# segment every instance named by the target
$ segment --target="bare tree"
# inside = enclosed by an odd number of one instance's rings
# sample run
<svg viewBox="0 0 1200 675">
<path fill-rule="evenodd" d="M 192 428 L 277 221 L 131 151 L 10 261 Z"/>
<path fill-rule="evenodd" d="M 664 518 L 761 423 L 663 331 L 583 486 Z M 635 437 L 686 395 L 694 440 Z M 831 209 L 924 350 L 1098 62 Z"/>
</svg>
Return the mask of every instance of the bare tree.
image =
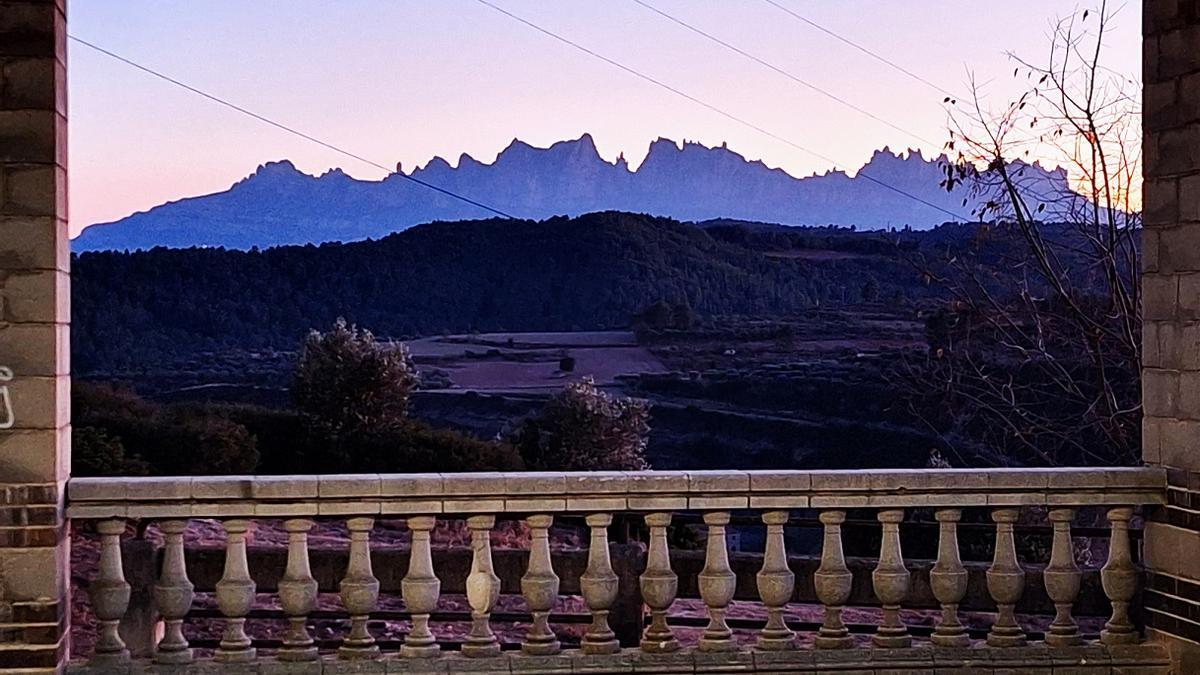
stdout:
<svg viewBox="0 0 1200 675">
<path fill-rule="evenodd" d="M 1030 86 L 1022 96 L 994 110 L 972 77 L 971 101 L 948 100 L 950 136 L 945 188 L 964 191 L 980 222 L 968 245 L 924 252 L 917 262 L 930 281 L 945 288 L 947 301 L 928 317 L 929 355 L 921 361 L 905 363 L 898 380 L 910 394 L 912 409 L 941 434 L 960 463 L 1061 465 L 1135 462 L 1140 455 L 1140 303 L 1138 242 L 1140 235 L 1140 114 L 1136 82 L 1103 66 L 1104 38 L 1117 13 L 1102 5 L 1097 12 L 1083 11 L 1059 21 L 1051 29 L 1049 54 L 1036 62 L 1011 53 L 1015 77 L 1026 77 Z M 1030 161 L 1037 158 L 1066 169 L 1051 180 Z"/>
</svg>

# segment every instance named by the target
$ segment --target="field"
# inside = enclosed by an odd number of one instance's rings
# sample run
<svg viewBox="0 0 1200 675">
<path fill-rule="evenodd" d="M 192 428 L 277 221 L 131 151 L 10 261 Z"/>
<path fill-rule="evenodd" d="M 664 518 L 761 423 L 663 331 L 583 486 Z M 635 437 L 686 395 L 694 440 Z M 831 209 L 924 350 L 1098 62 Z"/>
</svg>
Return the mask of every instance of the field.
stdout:
<svg viewBox="0 0 1200 675">
<path fill-rule="evenodd" d="M 596 332 L 524 333 L 494 333 L 432 337 L 410 341 L 408 345 L 418 367 L 427 375 L 426 391 L 473 391 L 483 393 L 526 392 L 550 392 L 561 388 L 565 382 L 587 376 L 603 386 L 613 386 L 620 375 L 661 373 L 667 371 L 662 362 L 645 347 L 638 345 L 636 335 L 627 331 L 602 331 Z M 574 359 L 574 366 L 569 372 L 562 369 L 564 359 Z"/>
<path fill-rule="evenodd" d="M 712 317 L 689 329 L 657 331 L 507 332 L 430 336 L 406 341 L 421 375 L 421 388 L 413 395 L 411 415 L 433 425 L 458 429 L 482 438 L 496 438 L 517 421 L 539 409 L 546 398 L 571 381 L 590 376 L 610 393 L 647 399 L 651 405 L 651 432 L 647 453 L 653 466 L 660 469 L 921 467 L 938 442 L 899 405 L 886 373 L 902 359 L 923 353 L 923 324 L 912 309 L 877 304 L 837 310 L 818 310 L 782 318 Z M 101 379 L 130 384 L 145 396 L 164 401 L 221 401 L 287 407 L 295 351 L 227 351 L 200 354 L 186 361 L 153 369 L 106 373 Z"/>
</svg>

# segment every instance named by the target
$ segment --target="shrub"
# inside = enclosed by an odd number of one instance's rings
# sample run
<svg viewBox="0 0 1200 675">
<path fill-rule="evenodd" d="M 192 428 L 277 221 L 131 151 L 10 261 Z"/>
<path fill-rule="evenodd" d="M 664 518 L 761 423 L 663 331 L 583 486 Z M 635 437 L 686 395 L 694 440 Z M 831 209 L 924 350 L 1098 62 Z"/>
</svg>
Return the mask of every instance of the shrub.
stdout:
<svg viewBox="0 0 1200 675">
<path fill-rule="evenodd" d="M 150 473 L 150 466 L 139 457 L 127 453 L 120 439 L 111 435 L 105 429 L 87 426 L 75 426 L 72 432 L 72 474 L 79 476 L 144 476 Z"/>
<path fill-rule="evenodd" d="M 116 470 L 117 450 L 114 441 L 120 444 L 120 456 L 124 456 L 131 473 L 165 475 L 204 475 L 249 473 L 255 471 L 259 458 L 255 438 L 242 425 L 223 417 L 212 415 L 192 407 L 164 405 L 144 400 L 131 391 L 85 382 L 76 382 L 72 394 L 73 418 L 76 427 L 93 429 L 79 438 L 89 452 L 94 449 L 99 455 L 82 457 L 83 466 L 98 470 Z M 141 471 L 136 461 L 144 462 L 145 471 Z"/>
<path fill-rule="evenodd" d="M 261 456 L 258 472 L 268 474 L 381 472 L 451 472 L 515 470 L 524 467 L 520 457 L 511 445 L 497 441 L 486 441 L 452 430 L 436 429 L 421 421 L 407 419 L 379 428 L 365 427 L 340 434 L 333 434 L 329 427 L 298 411 L 273 409 L 248 405 L 209 405 L 209 413 L 225 417 L 243 426 L 256 437 Z"/>
<path fill-rule="evenodd" d="M 638 470 L 648 468 L 645 452 L 650 427 L 648 405 L 642 400 L 612 396 L 598 389 L 589 377 L 568 385 L 562 391 L 550 398 L 538 414 L 521 422 L 510 436 L 529 470 Z"/>
<path fill-rule="evenodd" d="M 416 370 L 405 346 L 400 343 L 380 342 L 368 331 L 346 323 L 344 319 L 339 319 L 330 331 L 323 333 L 313 330 L 306 337 L 296 366 L 292 390 L 293 401 L 298 409 L 315 417 L 336 433 L 363 428 L 376 428 L 393 424 L 404 418 L 407 412 L 410 394 L 417 384 Z"/>
</svg>

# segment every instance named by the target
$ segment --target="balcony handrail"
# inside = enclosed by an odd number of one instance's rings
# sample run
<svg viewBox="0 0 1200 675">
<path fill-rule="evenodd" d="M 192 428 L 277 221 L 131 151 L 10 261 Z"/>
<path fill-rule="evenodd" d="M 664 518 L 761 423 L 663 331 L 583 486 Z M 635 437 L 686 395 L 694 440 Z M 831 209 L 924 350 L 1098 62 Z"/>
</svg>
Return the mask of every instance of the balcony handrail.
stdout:
<svg viewBox="0 0 1200 675">
<path fill-rule="evenodd" d="M 272 475 L 72 478 L 67 487 L 67 517 L 85 519 L 113 517 L 198 518 L 448 514 L 623 511 L 1010 506 L 1148 505 L 1165 503 L 1167 480 L 1165 470 L 1151 467 L 1084 467 L 1040 469 L 938 469 L 787 471 L 498 472 L 491 473 Z"/>
<path fill-rule="evenodd" d="M 156 581 L 135 575 L 142 593 L 149 591 L 165 624 L 161 639 L 143 636 L 135 651 L 169 667 L 205 659 L 191 644 L 182 627 L 192 613 L 197 585 L 189 578 L 185 534 L 192 519 L 217 518 L 224 532 L 220 579 L 211 584 L 224 627 L 211 662 L 221 664 L 360 661 L 414 664 L 422 672 L 490 672 L 536 668 L 615 673 L 649 667 L 660 672 L 704 672 L 731 669 L 792 672 L 835 669 L 896 670 L 897 666 L 929 672 L 939 658 L 956 669 L 984 660 L 1017 670 L 1049 664 L 1157 667 L 1167 662 L 1164 650 L 1144 641 L 1130 611 L 1141 579 L 1130 533 L 1137 507 L 1165 503 L 1166 472 L 1151 468 L 823 471 L 665 471 L 566 473 L 387 474 L 118 478 L 81 478 L 68 481 L 67 517 L 94 522 L 101 555 L 88 593 L 99 625 L 95 648 L 85 667 L 96 673 L 130 664 L 131 652 L 120 631 L 133 595 L 123 560 L 130 520 L 156 523 L 163 540 Z M 322 586 L 312 572 L 309 538 L 317 520 L 343 522 L 349 535 L 344 572 L 337 586 L 349 625 L 334 656 L 323 656 L 307 626 Z M 429 625 L 438 616 L 447 556 L 434 557 L 431 536 L 439 520 L 465 519 L 470 535 L 470 571 L 463 580 L 472 627 L 453 655 L 444 650 Z M 275 656 L 261 659 L 246 628 L 260 591 L 254 573 L 281 567 L 249 553 L 249 534 L 259 520 L 281 519 L 288 536 L 285 562 L 273 590 L 289 626 Z M 1083 571 L 1075 561 L 1071 527 L 1081 507 L 1102 507 L 1108 524 L 1107 560 L 1097 576 L 1111 612 L 1094 644 L 1071 614 L 1085 588 Z M 754 582 L 766 618 L 752 648 L 740 644 L 726 615 L 739 594 L 739 563 L 730 555 L 729 526 L 741 510 L 757 510 L 765 540 Z M 958 528 L 966 509 L 988 511 L 994 528 L 992 561 L 982 576 L 996 612 L 983 644 L 973 643 L 971 629 L 959 616 L 972 581 L 959 547 Z M 404 519 L 412 536 L 400 592 L 413 624 L 401 643 L 377 640 L 370 627 L 384 585 L 373 571 L 373 554 L 393 578 L 401 566 L 391 546 L 371 544 L 377 521 Z M 1025 515 L 1048 520 L 1053 528 L 1049 563 L 1033 575 L 1054 606 L 1054 619 L 1045 630 L 1018 620 L 1028 575 L 1018 555 L 1015 527 Z M 875 510 L 879 548 L 864 597 L 865 568 L 849 564 L 842 533 L 850 509 Z M 911 509 L 931 510 L 938 524 L 937 560 L 922 573 L 904 560 L 901 530 Z M 491 622 L 503 590 L 518 587 L 531 617 L 518 654 L 503 653 Z M 822 530 L 820 564 L 796 567 L 787 552 L 786 529 L 794 509 L 817 510 Z M 490 536 L 499 521 L 521 520 L 530 533 L 520 580 L 498 574 Z M 703 567 L 672 563 L 668 532 L 674 513 L 700 512 L 704 523 Z M 577 648 L 566 649 L 550 623 L 558 598 L 575 583 L 591 618 Z M 693 647 L 675 635 L 668 615 L 682 588 L 681 572 L 704 604 L 708 622 Z M 608 537 L 616 516 L 644 519 L 649 538 L 643 563 L 629 565 Z M 823 612 L 811 648 L 802 648 L 787 614 L 805 579 Z M 557 516 L 584 516 L 590 543 L 570 559 L 552 553 L 549 534 Z M 926 645 L 914 644 L 903 610 L 932 604 L 912 592 L 917 583 L 926 585 L 941 612 Z M 842 615 L 849 602 L 878 609 L 869 648 L 851 635 Z M 399 653 L 381 658 L 399 643 Z"/>
</svg>

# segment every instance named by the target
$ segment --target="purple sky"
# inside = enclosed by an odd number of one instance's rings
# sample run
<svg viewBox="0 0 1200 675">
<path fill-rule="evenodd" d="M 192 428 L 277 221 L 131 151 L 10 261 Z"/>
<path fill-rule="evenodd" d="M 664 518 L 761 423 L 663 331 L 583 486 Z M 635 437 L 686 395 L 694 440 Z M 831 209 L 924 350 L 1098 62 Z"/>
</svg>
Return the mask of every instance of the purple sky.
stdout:
<svg viewBox="0 0 1200 675">
<path fill-rule="evenodd" d="M 488 162 L 516 136 L 539 146 L 591 132 L 602 155 L 611 160 L 622 152 L 635 167 L 657 136 L 721 144 L 799 176 L 834 168 L 829 163 L 769 138 L 552 40 L 472 0 L 339 1 L 283 0 L 170 3 L 128 0 L 72 4 L 70 33 L 389 167 L 400 161 L 407 171 L 439 154 L 454 163 L 463 151 Z M 759 0 L 645 0 L 652 4 L 894 123 L 914 137 L 854 112 L 670 22 L 629 0 L 493 0 L 496 4 L 837 161 L 837 168 L 854 171 L 880 146 L 919 148 L 936 156 L 946 135 L 941 95 Z M 182 197 L 222 190 L 266 161 L 289 158 L 310 174 L 338 165 L 357 178 L 380 179 L 382 172 L 256 122 L 72 43 L 70 53 L 72 231 Z M 1049 23 L 1077 8 L 1075 0 L 1017 0 L 965 3 L 958 0 L 777 0 L 781 3 L 952 91 L 964 91 L 970 68 L 999 105 L 1020 90 L 1005 50 L 1038 60 L 1047 52 Z M 1135 3 L 1120 12 L 1107 41 L 1109 67 L 1137 77 L 1140 57 L 1140 7 Z"/>
</svg>

